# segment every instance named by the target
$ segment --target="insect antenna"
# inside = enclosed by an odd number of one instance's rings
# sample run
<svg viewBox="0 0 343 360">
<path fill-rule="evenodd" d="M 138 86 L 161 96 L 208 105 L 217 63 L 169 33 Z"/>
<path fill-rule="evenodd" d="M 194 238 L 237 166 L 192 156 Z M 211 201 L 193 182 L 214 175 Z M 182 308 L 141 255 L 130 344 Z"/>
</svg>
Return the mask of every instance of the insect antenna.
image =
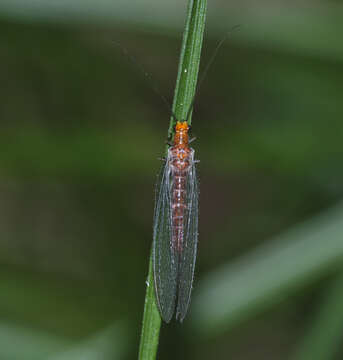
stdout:
<svg viewBox="0 0 343 360">
<path fill-rule="evenodd" d="M 176 121 L 178 120 L 175 114 L 172 109 L 171 105 L 166 98 L 159 89 L 156 82 L 152 77 L 150 73 L 146 71 L 146 70 L 128 50 L 122 45 L 118 42 L 112 39 L 112 43 L 119 48 L 122 54 L 127 58 L 128 58 L 131 63 L 139 72 L 146 80 L 151 89 L 155 92 L 155 94 L 159 96 L 160 100 L 161 99 L 168 111 Z"/>
<path fill-rule="evenodd" d="M 239 29 L 241 25 L 235 25 L 227 32 L 217 44 L 208 62 L 207 63 L 199 80 L 195 95 L 194 95 L 187 112 L 186 118 L 184 121 L 188 122 L 197 96 L 199 93 L 202 85 L 207 75 L 209 70 L 215 59 L 217 55 L 219 50 L 223 44 L 226 40 L 234 31 Z"/>
</svg>

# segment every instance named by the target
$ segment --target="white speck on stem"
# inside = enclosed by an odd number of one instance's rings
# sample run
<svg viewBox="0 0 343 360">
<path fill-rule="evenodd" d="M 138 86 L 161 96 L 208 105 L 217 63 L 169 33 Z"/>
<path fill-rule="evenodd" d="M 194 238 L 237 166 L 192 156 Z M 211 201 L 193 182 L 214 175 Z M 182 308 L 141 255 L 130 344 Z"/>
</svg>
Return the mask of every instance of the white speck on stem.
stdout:
<svg viewBox="0 0 343 360">
<path fill-rule="evenodd" d="M 184 69 L 184 72 L 187 73 L 187 69 Z"/>
<path fill-rule="evenodd" d="M 150 285 L 149 281 L 147 279 L 146 282 L 145 282 L 147 287 L 151 286 Z"/>
</svg>

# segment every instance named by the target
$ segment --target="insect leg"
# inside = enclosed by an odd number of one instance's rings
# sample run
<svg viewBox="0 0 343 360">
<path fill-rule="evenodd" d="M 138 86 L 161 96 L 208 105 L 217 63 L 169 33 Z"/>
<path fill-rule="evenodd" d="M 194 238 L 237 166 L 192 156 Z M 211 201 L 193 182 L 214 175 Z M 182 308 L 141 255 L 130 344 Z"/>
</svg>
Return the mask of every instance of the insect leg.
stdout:
<svg viewBox="0 0 343 360">
<path fill-rule="evenodd" d="M 197 137 L 191 137 L 193 138 L 189 139 L 189 143 L 191 143 L 197 139 Z"/>
</svg>

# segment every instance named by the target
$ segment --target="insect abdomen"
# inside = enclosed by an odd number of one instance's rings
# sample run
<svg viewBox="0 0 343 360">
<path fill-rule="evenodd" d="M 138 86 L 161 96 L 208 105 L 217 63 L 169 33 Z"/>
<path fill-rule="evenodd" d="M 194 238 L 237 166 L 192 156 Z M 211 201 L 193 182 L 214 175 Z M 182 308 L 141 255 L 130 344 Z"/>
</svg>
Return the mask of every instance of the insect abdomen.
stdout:
<svg viewBox="0 0 343 360">
<path fill-rule="evenodd" d="M 181 170 L 176 167 L 174 174 L 174 179 L 172 189 L 172 244 L 176 249 L 179 253 L 181 251 L 184 237 L 184 222 L 185 210 L 188 208 L 185 202 L 186 190 L 186 175 L 185 170 Z"/>
</svg>

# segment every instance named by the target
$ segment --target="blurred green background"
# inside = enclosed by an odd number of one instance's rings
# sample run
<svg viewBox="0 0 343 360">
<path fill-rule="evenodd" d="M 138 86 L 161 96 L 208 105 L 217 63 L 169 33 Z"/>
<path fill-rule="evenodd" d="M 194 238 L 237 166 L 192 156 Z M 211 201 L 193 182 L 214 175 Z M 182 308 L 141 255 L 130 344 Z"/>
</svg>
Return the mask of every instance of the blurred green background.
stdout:
<svg viewBox="0 0 343 360">
<path fill-rule="evenodd" d="M 172 100 L 187 1 L 74 0 L 53 2 L 41 0 L 1 0 L 0 7 L 0 312 L 0 360 L 80 360 L 135 359 L 137 355 L 152 234 L 153 188 L 164 149 L 170 114 L 137 67 L 113 44 L 119 42 L 151 74 L 161 93 Z M 196 101 L 193 119 L 194 147 L 200 161 L 200 242 L 191 310 L 183 324 L 174 323 L 162 327 L 158 359 L 205 359 L 266 360 L 341 359 L 343 355 L 343 169 L 342 165 L 343 103 L 343 4 L 338 1 L 250 1 L 230 2 L 209 0 L 207 31 L 203 48 L 203 65 L 210 56 L 218 40 L 236 24 L 242 25 L 226 42 L 209 72 Z"/>
</svg>

